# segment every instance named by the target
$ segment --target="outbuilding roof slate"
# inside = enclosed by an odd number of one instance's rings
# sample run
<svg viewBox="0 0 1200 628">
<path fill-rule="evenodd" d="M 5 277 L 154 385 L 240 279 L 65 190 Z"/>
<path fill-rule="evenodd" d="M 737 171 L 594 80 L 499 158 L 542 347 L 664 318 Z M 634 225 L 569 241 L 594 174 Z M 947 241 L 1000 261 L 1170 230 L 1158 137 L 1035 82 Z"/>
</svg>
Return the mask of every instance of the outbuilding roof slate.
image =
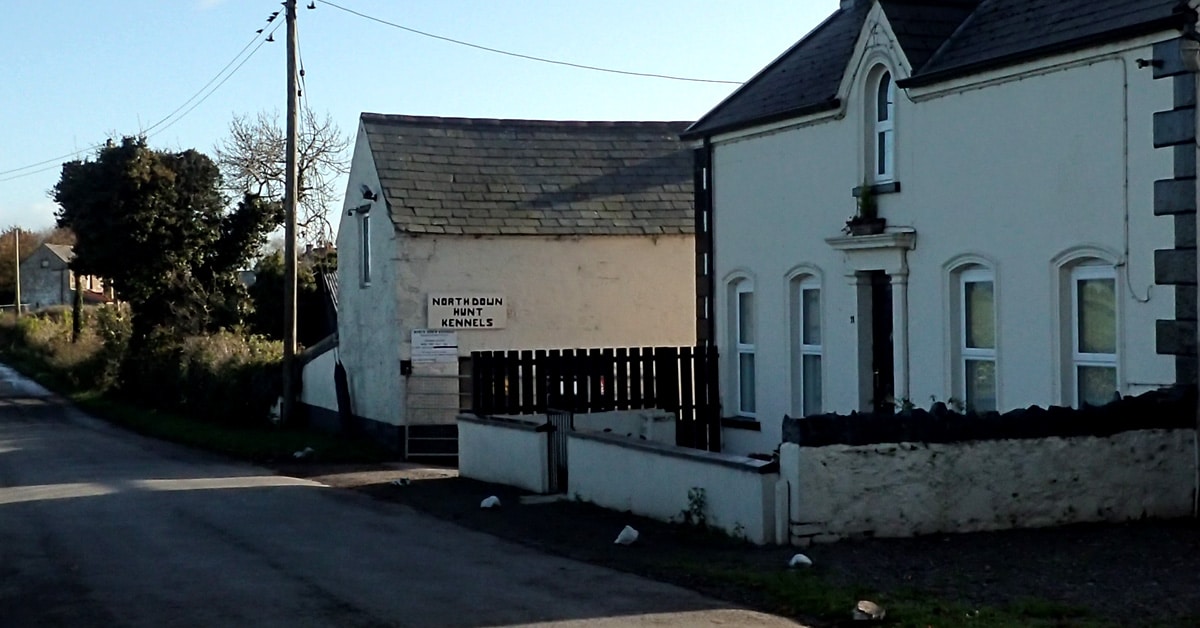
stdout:
<svg viewBox="0 0 1200 628">
<path fill-rule="evenodd" d="M 693 232 L 692 154 L 678 137 L 687 122 L 614 122 L 515 120 L 434 117 L 362 113 L 361 120 L 396 230 L 416 234 L 483 235 L 639 235 L 688 234 Z"/>
</svg>

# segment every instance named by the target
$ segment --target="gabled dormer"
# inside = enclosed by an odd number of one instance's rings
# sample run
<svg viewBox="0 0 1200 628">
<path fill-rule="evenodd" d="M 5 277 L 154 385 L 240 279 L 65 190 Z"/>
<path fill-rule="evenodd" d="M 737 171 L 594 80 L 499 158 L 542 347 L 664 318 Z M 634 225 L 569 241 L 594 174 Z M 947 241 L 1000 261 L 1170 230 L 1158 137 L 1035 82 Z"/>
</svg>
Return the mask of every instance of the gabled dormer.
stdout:
<svg viewBox="0 0 1200 628">
<path fill-rule="evenodd" d="M 971 13 L 979 0 L 843 0 L 838 10 L 688 129 L 684 138 L 709 136 L 811 117 L 844 115 L 851 88 L 865 88 L 862 81 L 881 77 L 869 74 L 881 65 L 889 71 L 891 83 L 911 75 L 913 67 L 920 67 Z"/>
<path fill-rule="evenodd" d="M 843 0 L 834 13 L 684 132 L 683 138 L 701 138 L 794 124 L 847 114 L 847 97 L 854 86 L 874 67 L 873 53 L 883 51 L 897 65 L 889 67 L 892 80 L 900 90 L 937 84 L 1084 48 L 1172 28 L 1186 29 L 1193 18 L 1185 4 L 1174 0 Z"/>
</svg>

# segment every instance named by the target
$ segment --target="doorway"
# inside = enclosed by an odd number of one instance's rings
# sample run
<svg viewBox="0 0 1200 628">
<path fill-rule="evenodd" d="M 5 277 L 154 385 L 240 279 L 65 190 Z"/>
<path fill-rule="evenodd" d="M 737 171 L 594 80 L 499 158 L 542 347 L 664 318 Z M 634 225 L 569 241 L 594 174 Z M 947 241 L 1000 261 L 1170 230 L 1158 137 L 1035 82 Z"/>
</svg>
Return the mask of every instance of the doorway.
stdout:
<svg viewBox="0 0 1200 628">
<path fill-rule="evenodd" d="M 892 414 L 895 409 L 894 400 L 895 384 L 893 332 L 893 304 L 891 279 L 885 271 L 868 271 L 868 279 L 870 306 L 870 332 L 869 336 L 871 375 L 871 388 L 870 407 L 876 414 Z"/>
</svg>

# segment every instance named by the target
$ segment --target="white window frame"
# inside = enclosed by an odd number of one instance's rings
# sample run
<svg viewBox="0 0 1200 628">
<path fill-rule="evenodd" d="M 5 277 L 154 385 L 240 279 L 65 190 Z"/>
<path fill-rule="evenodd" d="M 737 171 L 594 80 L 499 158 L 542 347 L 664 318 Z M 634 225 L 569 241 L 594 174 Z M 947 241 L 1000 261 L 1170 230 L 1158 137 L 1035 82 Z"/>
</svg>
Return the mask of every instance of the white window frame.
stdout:
<svg viewBox="0 0 1200 628">
<path fill-rule="evenodd" d="M 995 274 L 990 268 L 975 266 L 958 272 L 958 306 L 959 317 L 958 360 L 956 365 L 959 370 L 959 394 L 967 408 L 973 407 L 968 394 L 968 385 L 967 378 L 970 371 L 967 367 L 967 362 L 992 361 L 996 380 L 993 384 L 996 394 L 997 411 L 999 408 L 999 368 L 997 356 L 997 347 L 987 348 L 971 347 L 967 345 L 969 334 L 967 283 L 992 283 L 993 310 L 992 314 L 994 345 L 998 344 L 996 301 L 996 289 Z"/>
<path fill-rule="evenodd" d="M 360 288 L 366 288 L 371 286 L 371 261 L 370 238 L 370 212 L 360 212 L 360 237 L 361 267 Z"/>
<path fill-rule="evenodd" d="M 733 293 L 732 312 L 732 343 L 736 357 L 733 366 L 733 378 L 736 401 L 737 415 L 742 417 L 753 418 L 757 417 L 757 397 L 756 390 L 750 390 L 750 397 L 753 403 L 753 410 L 747 410 L 743 408 L 745 397 L 741 375 L 742 356 L 747 355 L 751 356 L 751 368 L 756 372 L 753 383 L 756 387 L 757 381 L 756 346 L 753 337 L 749 343 L 743 342 L 741 337 L 742 319 L 741 299 L 743 294 L 754 295 L 754 285 L 750 279 L 742 279 L 736 283 Z M 751 328 L 757 335 L 756 316 L 756 305 L 752 299 L 750 304 Z"/>
<path fill-rule="evenodd" d="M 808 412 L 809 401 L 805 396 L 806 384 L 810 375 L 805 369 L 805 356 L 817 356 L 823 364 L 823 348 L 824 330 L 820 304 L 816 316 L 817 325 L 821 338 L 821 343 L 806 343 L 804 336 L 806 315 L 804 295 L 808 291 L 816 291 L 819 305 L 823 297 L 820 280 L 813 276 L 806 276 L 796 282 L 793 296 L 795 312 L 794 318 L 795 332 L 794 340 L 796 355 L 793 374 L 794 398 L 795 402 L 793 412 L 798 416 L 810 416 L 822 412 L 823 395 L 814 412 Z M 817 381 L 818 390 L 823 387 L 823 381 Z"/>
<path fill-rule="evenodd" d="M 870 143 L 873 148 L 870 169 L 872 182 L 877 183 L 893 182 L 895 178 L 894 166 L 895 144 L 895 79 L 890 70 L 884 68 L 878 75 L 873 83 L 870 93 L 872 105 L 871 127 L 872 133 Z M 880 120 L 880 109 L 879 104 L 881 94 L 886 99 L 885 120 Z M 881 93 L 884 79 L 888 79 L 886 95 Z M 880 141 L 882 135 L 884 140 Z M 881 161 L 883 167 L 881 172 Z"/>
<path fill-rule="evenodd" d="M 1114 372 L 1114 380 L 1119 392 L 1121 383 L 1118 354 L 1120 345 L 1119 338 L 1120 323 L 1119 294 L 1116 269 L 1111 266 L 1091 263 L 1083 263 L 1070 268 L 1070 329 L 1071 335 L 1069 375 L 1072 386 L 1072 406 L 1077 407 L 1083 406 L 1079 378 L 1079 367 L 1093 367 L 1112 368 Z M 1080 324 L 1079 297 L 1079 283 L 1085 280 L 1111 280 L 1113 284 L 1114 314 L 1114 352 L 1110 354 L 1106 353 L 1084 353 L 1079 350 L 1080 344 L 1079 332 Z"/>
</svg>

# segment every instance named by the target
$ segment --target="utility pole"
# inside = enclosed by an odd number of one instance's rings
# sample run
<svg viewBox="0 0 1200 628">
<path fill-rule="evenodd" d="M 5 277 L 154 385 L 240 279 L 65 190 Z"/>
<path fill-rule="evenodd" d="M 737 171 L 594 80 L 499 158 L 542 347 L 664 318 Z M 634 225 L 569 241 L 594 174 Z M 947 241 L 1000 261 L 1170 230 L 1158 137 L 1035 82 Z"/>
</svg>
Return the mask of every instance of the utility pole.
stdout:
<svg viewBox="0 0 1200 628">
<path fill-rule="evenodd" d="M 15 307 L 16 317 L 19 318 L 21 314 L 21 299 L 20 272 L 19 235 L 20 231 L 19 227 L 14 227 L 13 231 L 14 235 L 14 250 L 15 272 Z"/>
<path fill-rule="evenodd" d="M 297 132 L 299 98 L 297 82 L 296 0 L 285 0 L 287 39 L 287 98 L 285 198 L 285 243 L 284 254 L 285 268 L 283 378 L 281 417 L 283 424 L 290 424 L 294 419 L 294 398 L 296 390 L 296 379 L 295 364 L 297 320 L 297 269 L 296 246 L 298 185 Z"/>
</svg>

